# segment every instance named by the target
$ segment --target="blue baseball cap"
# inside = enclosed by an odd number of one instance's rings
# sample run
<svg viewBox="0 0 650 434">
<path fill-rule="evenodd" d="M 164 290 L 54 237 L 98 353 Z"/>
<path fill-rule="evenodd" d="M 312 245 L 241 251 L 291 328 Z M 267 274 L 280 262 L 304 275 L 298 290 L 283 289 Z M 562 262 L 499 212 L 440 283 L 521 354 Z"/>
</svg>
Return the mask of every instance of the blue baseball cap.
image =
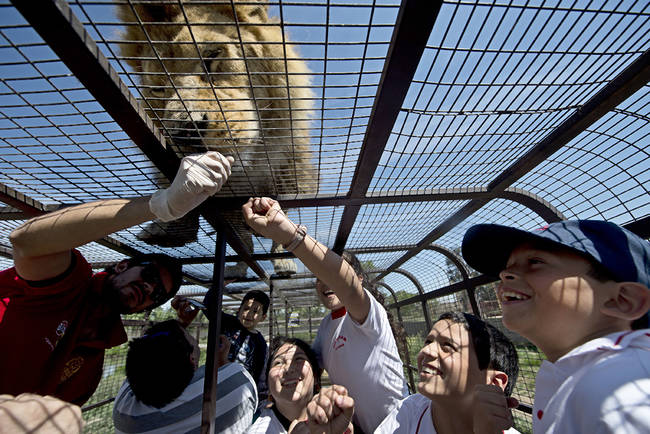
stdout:
<svg viewBox="0 0 650 434">
<path fill-rule="evenodd" d="M 610 272 L 617 282 L 631 281 L 641 283 L 650 289 L 650 243 L 632 232 L 613 223 L 594 220 L 570 220 L 550 224 L 544 227 L 529 232 L 515 228 L 494 224 L 481 224 L 470 227 L 465 234 L 462 244 L 462 255 L 468 265 L 485 274 L 496 276 L 503 270 L 512 251 L 518 246 L 524 243 L 533 243 L 541 246 L 564 247 L 592 258 Z"/>
</svg>

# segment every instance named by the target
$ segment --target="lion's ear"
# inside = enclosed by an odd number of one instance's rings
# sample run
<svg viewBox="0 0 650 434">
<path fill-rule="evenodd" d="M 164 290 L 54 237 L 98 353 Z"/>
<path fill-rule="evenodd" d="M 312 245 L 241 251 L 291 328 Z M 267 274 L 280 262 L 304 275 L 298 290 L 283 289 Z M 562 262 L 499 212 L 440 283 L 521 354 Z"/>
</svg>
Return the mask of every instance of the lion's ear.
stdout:
<svg viewBox="0 0 650 434">
<path fill-rule="evenodd" d="M 268 5 L 265 1 L 255 5 L 235 5 L 235 10 L 237 14 L 237 22 L 254 23 L 265 23 L 269 21 L 268 16 Z M 231 5 L 221 6 L 220 8 L 220 12 L 234 20 L 233 9 Z"/>
<path fill-rule="evenodd" d="M 117 6 L 117 13 L 122 22 L 138 22 L 133 12 L 134 8 L 140 21 L 144 23 L 151 22 L 168 22 L 172 21 L 174 17 L 180 13 L 180 7 L 176 4 L 161 4 L 158 2 L 154 2 L 150 3 L 139 3 L 133 8 L 129 4 Z"/>
<path fill-rule="evenodd" d="M 249 22 L 253 22 L 264 23 L 268 22 L 268 4 L 259 4 L 261 5 L 252 6 L 247 9 L 244 14 L 238 14 L 238 18 L 242 21 Z M 246 15 L 242 17 L 241 15 Z"/>
</svg>

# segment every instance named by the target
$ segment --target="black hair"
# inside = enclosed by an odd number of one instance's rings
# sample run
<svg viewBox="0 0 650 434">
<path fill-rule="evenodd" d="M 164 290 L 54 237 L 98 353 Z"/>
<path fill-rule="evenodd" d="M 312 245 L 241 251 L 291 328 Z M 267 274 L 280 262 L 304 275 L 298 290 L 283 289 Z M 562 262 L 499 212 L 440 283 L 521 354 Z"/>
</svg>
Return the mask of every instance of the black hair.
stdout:
<svg viewBox="0 0 650 434">
<path fill-rule="evenodd" d="M 272 360 L 278 350 L 285 344 L 294 345 L 304 351 L 310 364 L 314 378 L 314 384 L 313 391 L 314 395 L 320 391 L 321 385 L 321 378 L 323 370 L 320 366 L 318 362 L 317 356 L 311 346 L 301 339 L 282 336 L 276 336 L 272 341 L 270 346 L 269 357 L 266 368 L 266 374 L 265 372 L 267 386 L 269 384 L 268 379 L 269 372 L 271 368 Z M 270 396 L 270 390 L 269 392 L 269 398 Z"/>
<path fill-rule="evenodd" d="M 266 316 L 270 303 L 270 299 L 264 292 L 260 290 L 252 290 L 247 292 L 244 297 L 241 304 L 243 305 L 246 301 L 252 299 L 258 301 L 262 306 L 263 312 Z"/>
<path fill-rule="evenodd" d="M 611 271 L 605 267 L 593 257 L 586 255 L 582 255 L 589 261 L 590 267 L 586 274 L 599 282 L 604 283 L 609 281 L 620 282 L 620 279 L 616 278 Z M 644 315 L 631 322 L 631 329 L 636 330 L 648 328 L 650 326 L 649 315 L 646 311 Z"/>
<path fill-rule="evenodd" d="M 144 404 L 159 408 L 163 407 L 181 395 L 192 379 L 195 369 L 190 357 L 193 351 L 193 346 L 187 339 L 180 323 L 174 319 L 158 323 L 147 329 L 142 337 L 130 341 L 126 361 L 126 375 L 135 397 Z"/>
<path fill-rule="evenodd" d="M 395 319 L 391 312 L 386 308 L 384 296 L 370 280 L 359 259 L 352 252 L 345 250 L 341 255 L 344 260 L 352 267 L 356 274 L 362 278 L 362 287 L 366 289 L 382 306 L 386 312 L 389 323 L 399 352 L 402 358 L 404 357 L 408 350 L 406 340 L 406 334 L 402 324 L 395 320 Z"/>
<path fill-rule="evenodd" d="M 469 334 L 473 344 L 478 361 L 480 370 L 484 370 L 489 368 L 506 373 L 508 377 L 508 382 L 504 391 L 506 396 L 510 396 L 515 386 L 519 371 L 518 356 L 515 348 L 511 340 L 495 327 L 490 324 L 471 314 L 458 312 L 446 312 L 441 315 L 436 322 L 443 320 L 447 320 L 457 324 L 462 324 Z"/>
</svg>

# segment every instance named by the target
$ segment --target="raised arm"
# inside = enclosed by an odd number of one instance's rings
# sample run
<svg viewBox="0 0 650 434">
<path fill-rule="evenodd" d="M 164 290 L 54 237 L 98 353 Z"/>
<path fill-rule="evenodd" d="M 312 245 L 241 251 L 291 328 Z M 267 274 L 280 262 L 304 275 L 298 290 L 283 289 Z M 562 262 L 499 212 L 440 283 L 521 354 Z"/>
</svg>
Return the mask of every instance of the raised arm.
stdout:
<svg viewBox="0 0 650 434">
<path fill-rule="evenodd" d="M 115 232 L 155 218 L 167 221 L 180 218 L 219 190 L 230 174 L 230 166 L 233 161 L 232 157 L 224 157 L 215 151 L 202 154 L 184 158 L 172 185 L 168 188 L 159 190 L 152 196 L 129 199 L 112 199 L 83 204 L 63 209 L 28 220 L 10 234 L 10 240 L 13 246 L 14 264 L 19 275 L 28 280 L 42 280 L 58 276 L 70 266 L 72 249 Z"/>
<path fill-rule="evenodd" d="M 370 308 L 370 301 L 366 293 L 363 289 L 361 283 L 354 270 L 343 258 L 307 234 L 303 241 L 299 243 L 293 252 L 314 275 L 335 292 L 353 319 L 359 323 L 364 323 Z M 267 198 L 251 198 L 242 208 L 245 220 L 249 226 L 262 235 L 284 245 L 291 244 L 298 232 L 298 226 L 286 217 L 277 201 Z"/>
</svg>

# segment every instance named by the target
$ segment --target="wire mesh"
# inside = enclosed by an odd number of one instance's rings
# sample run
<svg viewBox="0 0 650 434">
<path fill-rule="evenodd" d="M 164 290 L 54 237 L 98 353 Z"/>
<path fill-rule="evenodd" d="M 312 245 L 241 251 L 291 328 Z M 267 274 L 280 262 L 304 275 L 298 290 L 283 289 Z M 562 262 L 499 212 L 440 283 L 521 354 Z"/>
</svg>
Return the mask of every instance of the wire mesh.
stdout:
<svg viewBox="0 0 650 434">
<path fill-rule="evenodd" d="M 232 177 L 219 195 L 226 219 L 252 255 L 273 254 L 271 241 L 251 235 L 238 213 L 239 199 L 254 194 L 275 195 L 293 204 L 287 215 L 308 227 L 310 234 L 331 248 L 342 238 L 346 247 L 358 251 L 363 264 L 395 291 L 400 300 L 419 294 L 415 284 L 395 267 L 410 273 L 432 298 L 424 302 L 433 320 L 445 310 L 472 311 L 466 292 L 436 297 L 432 294 L 464 279 L 443 254 L 427 249 L 431 241 L 457 254 L 465 230 L 475 223 L 494 222 L 529 229 L 545 225 L 550 214 L 562 218 L 599 218 L 622 224 L 646 222 L 650 215 L 648 149 L 650 89 L 645 78 L 640 86 L 579 131 L 538 164 L 527 163 L 542 155 L 538 145 L 584 109 L 586 101 L 607 99 L 602 92 L 616 82 L 615 76 L 646 57 L 650 46 L 650 5 L 645 1 L 548 3 L 443 1 L 421 56 L 414 58 L 415 74 L 406 93 L 381 102 L 376 97 L 396 84 L 381 81 L 394 54 L 412 47 L 391 46 L 401 7 L 409 3 L 392 0 L 323 1 L 269 1 L 266 13 L 258 10 L 259 2 L 199 1 L 75 0 L 67 3 L 129 96 L 141 104 L 131 117 L 149 116 L 151 130 L 159 129 L 163 138 L 152 146 L 159 155 L 166 143 L 180 156 L 212 148 L 237 157 Z M 52 208 L 94 200 L 148 195 L 169 182 L 144 146 L 124 131 L 130 127 L 111 112 L 115 104 L 81 82 L 77 66 L 58 57 L 55 47 L 67 41 L 45 41 L 11 4 L 0 2 L 0 199 L 15 207 L 7 188 L 25 196 L 17 200 Z M 186 292 L 201 295 L 212 280 L 215 228 L 197 213 L 180 225 L 143 224 L 114 234 L 112 239 L 140 252 L 164 252 L 185 260 Z M 275 280 L 273 330 L 312 338 L 323 311 L 317 310 L 313 276 L 298 262 L 296 279 Z M 543 356 L 528 343 L 517 341 L 523 372 L 515 393 L 522 402 L 532 402 L 534 373 Z M 400 307 L 412 362 L 427 332 L 420 301 Z M 244 291 L 266 287 L 249 268 L 243 280 L 227 286 L 223 307 L 234 313 Z M 26 219 L 5 209 L 0 225 L 1 266 L 11 266 L 10 232 Z M 499 327 L 500 308 L 490 285 L 477 288 L 476 297 L 481 316 Z M 79 248 L 92 264 L 107 264 L 126 257 L 109 242 Z M 91 431 L 110 430 L 110 404 L 85 413 Z M 382 125 L 378 104 L 394 104 L 398 114 L 392 125 Z M 529 202 L 490 186 L 504 176 Z M 366 138 L 380 127 L 391 129 L 386 143 L 365 143 Z M 517 429 L 530 433 L 530 416 L 516 411 Z M 377 152 L 378 164 L 364 167 L 364 152 Z M 269 276 L 274 266 L 267 256 L 257 262 Z M 300 315 L 300 326 L 289 328 L 286 313 Z M 115 385 L 98 391 L 92 403 L 109 396 Z M 120 365 L 120 358 L 109 353 L 106 366 Z M 354 190 L 366 175 L 370 187 Z M 305 327 L 304 316 L 313 315 L 313 328 Z M 227 254 L 233 261 L 237 251 L 228 246 Z M 156 311 L 167 316 L 168 305 Z"/>
</svg>

